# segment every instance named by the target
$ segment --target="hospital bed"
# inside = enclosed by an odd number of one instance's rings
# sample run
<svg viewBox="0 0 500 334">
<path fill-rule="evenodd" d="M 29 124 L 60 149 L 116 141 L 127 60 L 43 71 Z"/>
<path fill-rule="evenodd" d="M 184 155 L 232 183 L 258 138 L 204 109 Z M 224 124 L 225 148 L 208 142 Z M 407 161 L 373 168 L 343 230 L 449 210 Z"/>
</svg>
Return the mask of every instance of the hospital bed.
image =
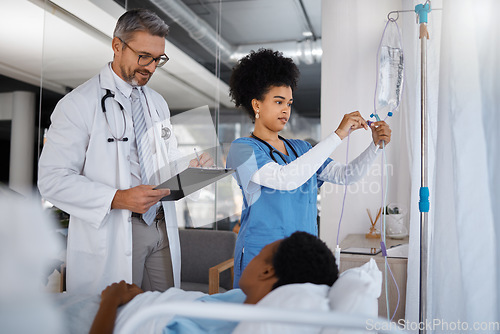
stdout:
<svg viewBox="0 0 500 334">
<path fill-rule="evenodd" d="M 363 332 L 367 329 L 376 329 L 378 333 L 399 332 L 397 326 L 377 317 L 378 311 L 378 298 L 381 292 L 382 275 L 372 259 L 363 266 L 350 269 L 342 273 L 332 288 L 310 284 L 295 284 L 283 286 L 274 290 L 265 297 L 256 305 L 240 305 L 220 303 L 203 303 L 192 300 L 188 302 L 173 298 L 169 302 L 143 307 L 128 314 L 123 314 L 117 318 L 115 333 L 131 334 L 139 332 L 144 333 L 156 333 L 170 321 L 174 315 L 188 317 L 215 319 L 240 322 L 233 333 L 240 334 L 269 333 L 285 333 L 289 334 L 308 333 L 316 333 L 327 334 Z"/>
<path fill-rule="evenodd" d="M 150 291 L 140 294 L 118 311 L 114 333 L 160 333 L 174 317 L 219 319 L 239 322 L 234 334 L 275 333 L 297 334 L 306 333 L 329 334 L 362 332 L 366 329 L 378 329 L 378 332 L 397 332 L 397 326 L 378 318 L 378 298 L 381 292 L 382 274 L 373 259 L 362 266 L 344 271 L 332 287 L 307 283 L 286 285 L 273 290 L 256 305 L 244 305 L 220 303 L 203 303 L 196 300 L 205 293 L 172 288 L 163 293 Z M 56 299 L 64 303 L 58 303 L 62 309 L 67 325 L 66 333 L 87 333 L 99 304 L 99 296 L 93 296 L 91 305 L 82 297 L 78 296 L 72 301 L 62 294 L 57 294 Z"/>
<path fill-rule="evenodd" d="M 309 284 L 293 284 L 280 287 L 269 293 L 256 305 L 214 304 L 202 303 L 195 300 L 205 295 L 201 292 L 187 291 L 173 288 L 163 292 L 146 292 L 139 295 L 122 307 L 117 316 L 115 326 L 115 333 L 162 333 L 172 314 L 183 315 L 189 317 L 200 316 L 241 321 L 235 330 L 235 334 L 250 333 L 297 333 L 301 332 L 328 334 L 338 333 L 322 327 L 341 327 L 345 329 L 363 329 L 369 324 L 378 324 L 378 328 L 384 328 L 383 323 L 377 319 L 378 309 L 377 300 L 381 291 L 382 275 L 373 260 L 360 267 L 349 269 L 342 274 L 332 287 Z M 7 250 L 12 249 L 12 245 L 20 246 L 16 253 L 19 262 L 11 257 L 4 257 L 2 269 L 5 269 L 4 286 L 1 297 L 6 312 L 0 312 L 0 333 L 88 333 L 100 303 L 99 294 L 87 296 L 69 293 L 43 294 L 39 288 L 39 278 L 45 261 L 57 254 L 57 247 L 46 219 L 41 221 L 45 224 L 31 224 L 37 219 L 26 219 L 25 216 L 40 217 L 37 204 L 29 205 L 17 201 L 11 202 L 5 200 L 0 202 L 14 214 L 3 225 L 3 240 L 0 244 Z M 23 236 L 16 241 L 12 236 Z M 21 271 L 18 264 L 23 261 Z M 299 324 L 307 326 L 305 331 Z M 287 326 L 279 329 L 274 326 Z M 157 303 L 150 303 L 153 298 Z M 64 322 L 68 327 L 62 328 Z"/>
<path fill-rule="evenodd" d="M 366 330 L 373 330 L 379 333 L 402 333 L 396 325 L 381 318 L 374 318 L 333 311 L 320 311 L 290 310 L 273 307 L 258 307 L 251 305 L 217 304 L 190 302 L 175 302 L 145 308 L 133 316 L 119 332 L 121 334 L 131 334 L 143 332 L 143 324 L 155 318 L 173 314 L 190 317 L 206 318 L 241 322 L 233 333 L 238 334 L 247 334 L 266 333 L 280 334 L 319 333 L 326 334 L 343 333 L 347 331 L 351 333 L 362 333 Z"/>
</svg>

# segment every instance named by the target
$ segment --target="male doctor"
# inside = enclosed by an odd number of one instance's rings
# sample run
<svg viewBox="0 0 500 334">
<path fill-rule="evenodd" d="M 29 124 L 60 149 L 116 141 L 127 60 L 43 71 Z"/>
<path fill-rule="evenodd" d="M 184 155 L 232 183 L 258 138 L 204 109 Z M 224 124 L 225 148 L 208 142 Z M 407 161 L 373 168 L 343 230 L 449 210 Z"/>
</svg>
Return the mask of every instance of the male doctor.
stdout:
<svg viewBox="0 0 500 334">
<path fill-rule="evenodd" d="M 51 117 L 51 124 L 39 163 L 38 186 L 42 196 L 59 208 L 70 214 L 67 254 L 67 292 L 99 293 L 109 284 L 122 280 L 134 283 L 145 290 L 165 290 L 171 286 L 180 287 L 180 249 L 174 202 L 158 202 L 161 198 L 169 194 L 169 190 L 153 190 L 154 186 L 167 179 L 177 171 L 175 161 L 181 157 L 170 121 L 170 113 L 166 101 L 156 92 L 145 86 L 157 68 L 165 64 L 168 59 L 164 52 L 168 25 L 152 11 L 140 9 L 126 12 L 118 19 L 112 42 L 114 59 L 102 69 L 100 73 L 72 91 L 59 101 Z M 190 162 L 190 166 L 210 166 L 214 161 L 206 154 Z"/>
</svg>

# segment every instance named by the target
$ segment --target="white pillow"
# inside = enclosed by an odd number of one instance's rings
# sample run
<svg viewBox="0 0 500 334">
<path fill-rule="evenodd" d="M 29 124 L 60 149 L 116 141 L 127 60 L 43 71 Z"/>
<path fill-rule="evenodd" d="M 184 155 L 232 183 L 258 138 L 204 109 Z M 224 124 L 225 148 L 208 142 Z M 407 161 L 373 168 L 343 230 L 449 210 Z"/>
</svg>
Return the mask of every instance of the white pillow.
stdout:
<svg viewBox="0 0 500 334">
<path fill-rule="evenodd" d="M 305 310 L 312 311 L 316 310 L 325 312 L 329 310 L 329 302 L 327 297 L 329 289 L 328 285 L 317 285 L 309 283 L 302 284 L 293 284 L 282 286 L 272 291 L 256 304 L 268 307 L 275 307 L 281 309 Z M 283 333 L 285 334 L 320 333 L 321 328 L 307 326 L 289 325 L 278 323 L 264 323 L 242 322 L 235 328 L 233 334 L 268 334 Z"/>
<path fill-rule="evenodd" d="M 349 269 L 341 273 L 339 277 L 330 290 L 328 295 L 330 308 L 332 311 L 336 311 L 346 313 L 357 315 L 364 315 L 368 317 L 378 317 L 378 298 L 381 294 L 382 280 L 382 274 L 372 257 L 370 261 L 359 267 Z M 344 333 L 342 330 L 332 329 L 325 329 L 322 334 Z M 348 333 L 354 333 L 352 330 Z"/>
</svg>

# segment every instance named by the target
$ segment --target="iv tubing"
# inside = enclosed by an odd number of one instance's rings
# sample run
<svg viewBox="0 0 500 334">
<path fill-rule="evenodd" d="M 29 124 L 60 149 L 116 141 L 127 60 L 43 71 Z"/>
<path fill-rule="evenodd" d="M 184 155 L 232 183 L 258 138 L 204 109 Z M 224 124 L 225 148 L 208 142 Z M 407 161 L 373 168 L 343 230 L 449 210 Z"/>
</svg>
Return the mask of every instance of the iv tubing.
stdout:
<svg viewBox="0 0 500 334">
<path fill-rule="evenodd" d="M 349 143 L 351 131 L 351 129 L 350 128 L 348 134 L 347 139 L 346 158 L 345 177 L 344 182 L 345 184 L 343 200 L 341 214 L 339 221 L 336 241 L 337 249 L 339 249 L 339 240 L 340 228 L 344 211 L 346 197 L 347 191 L 347 167 L 348 161 Z M 338 260 L 340 261 L 340 256 Z"/>
<path fill-rule="evenodd" d="M 382 212 L 385 213 L 382 218 L 383 234 L 382 238 L 381 247 L 383 250 L 383 254 L 385 258 L 385 287 L 386 297 L 387 317 L 389 321 L 392 321 L 394 318 L 400 303 L 400 293 L 399 288 L 391 269 L 387 259 L 386 246 L 386 213 L 387 215 L 386 209 L 387 195 L 388 191 L 389 181 L 388 175 L 386 175 L 385 190 L 386 188 L 385 195 L 382 186 L 382 196 L 383 200 L 382 207 Z M 390 316 L 390 309 L 389 307 L 387 269 L 388 269 L 397 290 L 398 297 L 396 306 L 391 317 Z M 384 172 L 387 165 L 387 158 L 385 152 L 385 144 L 386 143 L 382 142 L 382 164 L 383 162 L 381 181 L 381 185 L 383 185 Z"/>
<path fill-rule="evenodd" d="M 387 196 L 388 182 L 388 177 L 386 177 L 386 188 L 385 186 L 386 191 L 384 193 L 384 181 L 385 159 L 385 142 L 382 141 L 382 162 L 381 181 L 381 185 L 382 201 L 381 206 L 382 218 L 381 223 L 382 221 L 382 237 L 381 248 L 386 249 L 386 214 L 387 216 L 386 207 Z M 390 314 L 388 292 L 387 268 L 388 266 L 387 258 L 387 254 L 388 253 L 384 252 L 384 264 L 385 262 L 384 271 L 384 277 L 386 300 L 386 304 L 387 316 L 389 320 Z"/>
</svg>

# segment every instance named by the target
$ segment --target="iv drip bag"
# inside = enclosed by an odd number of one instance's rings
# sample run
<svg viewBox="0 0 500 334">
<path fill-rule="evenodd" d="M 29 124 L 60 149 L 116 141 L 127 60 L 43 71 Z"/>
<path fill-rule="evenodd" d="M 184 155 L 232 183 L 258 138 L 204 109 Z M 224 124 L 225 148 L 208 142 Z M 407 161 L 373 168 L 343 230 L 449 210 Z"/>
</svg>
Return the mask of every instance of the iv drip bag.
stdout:
<svg viewBox="0 0 500 334">
<path fill-rule="evenodd" d="M 404 76 L 404 61 L 401 35 L 397 23 L 393 20 L 389 20 L 386 25 L 380 42 L 377 59 L 377 78 L 375 95 L 374 100 L 374 110 L 375 114 L 387 114 L 391 116 L 393 111 L 399 107 L 402 93 Z"/>
</svg>

